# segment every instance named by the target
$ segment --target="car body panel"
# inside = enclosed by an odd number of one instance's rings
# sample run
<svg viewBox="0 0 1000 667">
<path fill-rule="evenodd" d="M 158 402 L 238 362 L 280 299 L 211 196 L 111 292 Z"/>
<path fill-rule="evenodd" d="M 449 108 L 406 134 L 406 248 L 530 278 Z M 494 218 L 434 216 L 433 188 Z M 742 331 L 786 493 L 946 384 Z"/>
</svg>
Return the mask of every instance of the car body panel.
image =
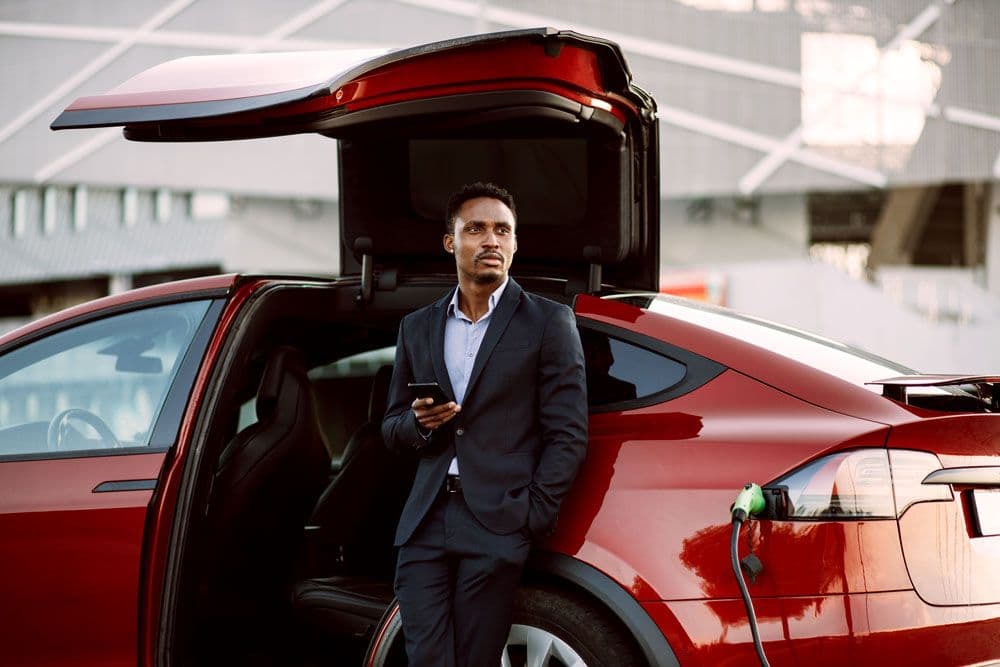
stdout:
<svg viewBox="0 0 1000 667">
<path fill-rule="evenodd" d="M 651 407 L 624 412 L 591 415 L 589 456 L 566 502 L 566 509 L 550 547 L 596 565 L 619 581 L 630 582 L 630 591 L 640 600 L 734 597 L 739 594 L 728 563 L 730 520 L 727 510 L 737 490 L 750 480 L 769 480 L 822 453 L 860 446 L 884 446 L 887 429 L 882 425 L 817 408 L 732 371 L 725 372 L 694 392 Z M 754 586 L 755 595 L 792 596 L 818 592 L 888 590 L 908 585 L 894 521 L 847 523 L 836 522 L 791 526 L 770 523 L 754 530 L 763 558 L 769 565 Z M 831 569 L 801 568 L 794 565 L 819 553 L 835 553 L 838 546 L 847 554 Z M 887 549 L 878 568 L 864 569 L 866 549 Z M 621 548 L 643 534 L 642 548 Z M 739 461 L 738 465 L 720 466 L 719 461 Z M 780 421 L 781 429 L 769 426 Z"/>
<path fill-rule="evenodd" d="M 941 665 L 986 665 L 995 662 L 995 638 L 1000 628 L 1000 606 L 937 607 L 928 605 L 911 590 L 878 593 L 813 596 L 792 600 L 786 598 L 754 599 L 761 636 L 770 663 L 776 665 L 811 665 L 835 667 L 846 664 L 881 665 L 907 664 L 916 667 L 935 667 Z M 740 667 L 755 663 L 756 658 L 742 601 L 738 598 L 704 603 L 698 601 L 646 602 L 643 607 L 665 631 L 680 626 L 686 630 L 686 641 L 673 646 L 682 665 L 693 667 Z M 720 622 L 722 618 L 742 619 L 733 625 Z"/>
<path fill-rule="evenodd" d="M 4 638 L 0 650 L 4 664 L 31 665 L 135 665 L 138 625 L 136 605 L 146 509 L 152 490 L 94 492 L 104 482 L 126 480 L 156 480 L 165 454 L 161 452 L 27 461 L 0 461 L 0 532 L 5 546 L 0 550 L 0 624 Z"/>
<path fill-rule="evenodd" d="M 962 605 L 1000 602 L 1000 577 L 995 576 L 1000 567 L 1000 535 L 978 535 L 974 523 L 973 495 L 970 488 L 956 485 L 953 502 L 918 503 L 908 508 L 898 521 L 907 566 L 916 591 L 927 603 L 935 605 Z M 935 452 L 944 468 L 961 468 L 998 465 L 1000 461 L 1000 419 L 990 413 L 940 416 L 894 428 L 890 437 L 890 447 Z"/>
<path fill-rule="evenodd" d="M 393 52 L 347 49 L 338 51 L 201 56 L 178 59 L 146 70 L 105 94 L 77 99 L 51 124 L 54 129 L 124 125 L 129 138 L 159 140 L 166 134 L 171 140 L 232 138 L 239 127 L 248 136 L 273 136 L 298 132 L 327 131 L 340 124 L 337 116 L 407 100 L 433 98 L 480 90 L 528 89 L 538 84 L 566 92 L 569 97 L 610 113 L 622 114 L 621 104 L 636 112 L 638 105 L 648 106 L 652 100 L 629 86 L 631 75 L 618 48 L 611 43 L 563 31 L 544 28 L 460 38 Z M 550 57 L 541 59 L 531 45 L 548 49 Z M 209 129 L 185 136 L 185 127 Z"/>
</svg>

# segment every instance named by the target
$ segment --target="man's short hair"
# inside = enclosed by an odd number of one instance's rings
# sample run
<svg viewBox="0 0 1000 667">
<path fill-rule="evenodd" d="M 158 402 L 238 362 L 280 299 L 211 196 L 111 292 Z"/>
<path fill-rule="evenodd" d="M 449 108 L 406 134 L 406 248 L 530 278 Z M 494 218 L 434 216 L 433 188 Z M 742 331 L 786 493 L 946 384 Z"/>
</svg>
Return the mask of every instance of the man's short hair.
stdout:
<svg viewBox="0 0 1000 667">
<path fill-rule="evenodd" d="M 513 196 L 505 189 L 493 183 L 476 182 L 464 186 L 449 198 L 446 211 L 446 226 L 448 234 L 454 234 L 454 222 L 459 210 L 469 200 L 483 197 L 492 198 L 500 201 L 510 209 L 516 222 L 517 215 Z"/>
</svg>

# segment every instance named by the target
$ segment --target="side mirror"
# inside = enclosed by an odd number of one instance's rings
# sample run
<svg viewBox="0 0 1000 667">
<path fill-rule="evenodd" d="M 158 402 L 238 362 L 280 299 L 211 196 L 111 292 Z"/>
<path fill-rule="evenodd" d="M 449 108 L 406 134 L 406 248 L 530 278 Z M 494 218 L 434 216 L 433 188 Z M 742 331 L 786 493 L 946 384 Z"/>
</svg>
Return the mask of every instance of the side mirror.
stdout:
<svg viewBox="0 0 1000 667">
<path fill-rule="evenodd" d="M 122 340 L 99 351 L 99 354 L 112 356 L 116 357 L 115 370 L 117 371 L 147 374 L 159 374 L 163 372 L 162 360 L 158 357 L 142 355 L 154 346 L 152 338 L 134 337 Z"/>
</svg>

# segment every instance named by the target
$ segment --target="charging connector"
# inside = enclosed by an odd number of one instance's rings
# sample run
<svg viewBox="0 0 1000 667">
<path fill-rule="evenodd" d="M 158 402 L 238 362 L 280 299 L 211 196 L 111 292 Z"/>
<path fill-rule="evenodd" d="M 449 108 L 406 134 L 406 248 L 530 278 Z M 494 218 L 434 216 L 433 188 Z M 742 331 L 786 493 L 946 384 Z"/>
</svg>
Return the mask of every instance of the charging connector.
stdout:
<svg viewBox="0 0 1000 667">
<path fill-rule="evenodd" d="M 741 490 L 731 508 L 732 520 L 732 531 L 730 548 L 731 564 L 737 581 L 747 614 L 752 637 L 757 655 L 762 667 L 769 667 L 760 638 L 756 616 L 743 573 L 743 565 L 750 565 L 752 581 L 762 571 L 763 566 L 760 560 L 751 553 L 745 560 L 752 558 L 748 564 L 741 563 L 738 551 L 738 540 L 741 527 L 749 517 L 761 514 L 767 508 L 763 492 L 758 484 L 748 483 Z"/>
</svg>

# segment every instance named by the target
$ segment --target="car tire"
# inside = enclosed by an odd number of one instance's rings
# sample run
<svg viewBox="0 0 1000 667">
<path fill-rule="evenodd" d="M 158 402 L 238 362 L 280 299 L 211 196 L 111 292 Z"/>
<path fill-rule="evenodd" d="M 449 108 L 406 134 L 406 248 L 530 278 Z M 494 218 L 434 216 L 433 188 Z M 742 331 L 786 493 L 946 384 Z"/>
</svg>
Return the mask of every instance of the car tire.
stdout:
<svg viewBox="0 0 1000 667">
<path fill-rule="evenodd" d="M 522 667 L 526 665 L 540 665 L 544 667 L 644 667 L 648 665 L 631 635 L 610 613 L 581 595 L 554 586 L 529 585 L 520 588 L 515 597 L 511 631 L 502 661 L 502 667 Z M 364 663 L 373 667 L 404 667 L 406 663 L 398 605 L 395 601 L 387 611 L 376 629 Z"/>
<path fill-rule="evenodd" d="M 623 626 L 606 610 L 580 595 L 553 586 L 531 585 L 519 590 L 515 599 L 512 628 L 505 651 L 503 666 L 518 667 L 526 665 L 541 665 L 546 667 L 645 667 L 646 661 L 642 658 L 635 641 Z"/>
</svg>

